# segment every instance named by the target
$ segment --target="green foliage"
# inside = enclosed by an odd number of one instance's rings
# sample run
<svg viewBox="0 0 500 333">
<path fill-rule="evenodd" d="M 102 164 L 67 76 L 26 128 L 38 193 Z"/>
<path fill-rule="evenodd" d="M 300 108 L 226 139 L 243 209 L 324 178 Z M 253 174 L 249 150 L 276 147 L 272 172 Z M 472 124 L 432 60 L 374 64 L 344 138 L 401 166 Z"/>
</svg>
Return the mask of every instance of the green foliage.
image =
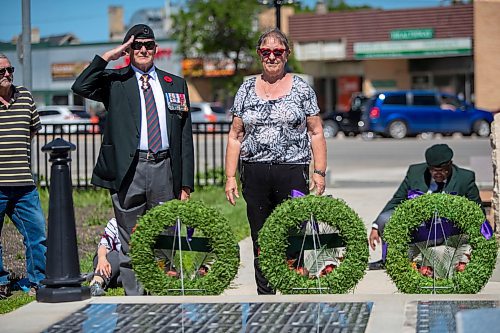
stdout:
<svg viewBox="0 0 500 333">
<path fill-rule="evenodd" d="M 8 298 L 1 301 L 0 302 L 0 314 L 4 314 L 15 310 L 18 308 L 35 300 L 35 297 L 31 296 L 28 296 L 28 294 L 23 292 L 24 291 L 15 291 L 12 296 Z"/>
<path fill-rule="evenodd" d="M 225 196 L 223 188 L 214 186 L 207 186 L 205 187 L 197 188 L 195 192 L 191 195 L 191 199 L 201 201 L 208 206 L 218 210 L 226 218 L 231 229 L 238 242 L 242 240 L 250 235 L 250 230 L 246 214 L 246 203 L 242 198 L 238 199 L 236 206 L 233 206 L 228 203 Z M 241 188 L 239 192 L 241 196 Z"/>
<path fill-rule="evenodd" d="M 210 245 L 217 260 L 213 264 L 205 277 L 192 279 L 186 278 L 184 282 L 185 294 L 203 295 L 217 295 L 222 293 L 228 286 L 237 273 L 239 265 L 239 253 L 237 244 L 225 218 L 217 210 L 208 207 L 201 203 L 193 200 L 183 202 L 178 200 L 173 200 L 150 210 L 139 219 L 136 229 L 131 238 L 131 259 L 137 276 L 147 290 L 154 295 L 181 295 L 181 280 L 166 275 L 156 262 L 154 256 L 154 247 L 157 236 L 167 228 L 173 226 L 178 218 L 186 225 L 199 229 L 209 240 Z"/>
<path fill-rule="evenodd" d="M 259 260 L 262 271 L 273 287 L 285 294 L 299 293 L 308 294 L 321 292 L 316 289 L 319 285 L 323 288 L 327 288 L 327 293 L 345 293 L 354 288 L 357 283 L 364 275 L 368 259 L 368 245 L 366 239 L 366 230 L 360 217 L 342 200 L 311 195 L 286 201 L 277 207 L 266 221 L 259 234 L 259 244 L 261 249 Z M 316 219 L 338 229 L 340 235 L 346 244 L 345 256 L 341 265 L 330 273 L 318 279 L 312 279 L 299 275 L 288 267 L 286 260 L 286 250 L 288 246 L 288 236 L 290 231 L 299 231 L 302 222 L 310 219 L 312 214 Z M 305 288 L 300 290 L 296 288 Z"/>
<path fill-rule="evenodd" d="M 433 289 L 425 289 L 421 287 L 432 287 L 434 279 L 424 276 L 411 266 L 408 256 L 409 244 L 411 240 L 411 233 L 424 221 L 429 221 L 437 211 L 440 217 L 444 217 L 454 222 L 469 238 L 469 244 L 472 249 L 471 258 L 464 271 L 454 274 L 451 278 L 436 280 L 434 284 L 438 287 L 450 287 L 443 289 L 436 289 L 436 293 L 456 293 L 471 294 L 478 293 L 488 281 L 495 266 L 498 248 L 497 243 L 494 237 L 489 240 L 485 239 L 479 230 L 485 218 L 483 212 L 478 204 L 460 196 L 445 194 L 428 194 L 403 202 L 395 211 L 385 229 L 383 237 L 388 244 L 386 268 L 387 272 L 400 291 L 404 293 L 432 293 Z"/>
<path fill-rule="evenodd" d="M 363 9 L 368 9 L 372 8 L 371 6 L 367 5 L 362 5 L 356 6 L 350 5 L 344 0 L 327 0 L 326 2 L 328 10 L 329 11 L 351 11 Z"/>
<path fill-rule="evenodd" d="M 211 0 L 192 0 L 187 3 L 187 10 L 181 10 L 174 18 L 174 35 L 178 40 L 181 54 L 186 57 L 197 57 L 205 55 L 221 53 L 226 57 L 234 60 L 237 65 L 241 56 L 255 49 L 255 43 L 257 36 L 254 30 L 254 22 L 259 9 L 257 1 Z"/>
</svg>

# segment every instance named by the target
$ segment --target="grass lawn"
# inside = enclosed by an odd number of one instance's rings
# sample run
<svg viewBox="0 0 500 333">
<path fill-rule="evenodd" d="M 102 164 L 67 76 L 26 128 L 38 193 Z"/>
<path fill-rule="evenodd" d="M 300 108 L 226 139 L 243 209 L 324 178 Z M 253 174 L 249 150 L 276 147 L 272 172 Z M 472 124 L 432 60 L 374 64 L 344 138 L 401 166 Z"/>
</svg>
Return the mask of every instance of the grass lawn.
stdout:
<svg viewBox="0 0 500 333">
<path fill-rule="evenodd" d="M 81 273 L 92 272 L 92 260 L 100 237 L 107 222 L 113 215 L 112 205 L 108 191 L 100 190 L 74 190 L 73 195 L 77 234 L 78 250 L 80 261 Z M 235 208 L 226 201 L 223 187 L 204 187 L 196 189 L 190 200 L 199 200 L 211 207 L 218 209 L 228 220 L 235 237 L 239 241 L 249 236 L 250 232 L 246 216 L 246 205 L 243 199 L 239 199 Z M 9 269 L 19 276 L 25 276 L 24 263 L 24 247 L 19 233 L 10 221 L 6 221 L 2 233 L 4 260 L 5 269 Z M 0 314 L 7 313 L 16 309 L 34 300 L 34 297 L 30 297 L 21 291 L 16 291 L 10 298 L 0 301 Z M 42 205 L 47 218 L 49 196 L 47 190 L 40 190 Z M 123 295 L 123 289 L 109 290 L 107 294 L 112 296 Z"/>
</svg>

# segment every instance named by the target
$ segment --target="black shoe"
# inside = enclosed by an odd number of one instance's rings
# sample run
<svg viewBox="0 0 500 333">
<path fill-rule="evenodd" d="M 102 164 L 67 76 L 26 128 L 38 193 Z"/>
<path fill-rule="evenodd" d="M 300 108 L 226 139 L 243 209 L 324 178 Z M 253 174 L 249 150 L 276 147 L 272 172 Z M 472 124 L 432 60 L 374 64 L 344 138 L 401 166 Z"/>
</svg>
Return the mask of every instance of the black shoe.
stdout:
<svg viewBox="0 0 500 333">
<path fill-rule="evenodd" d="M 0 285 L 0 300 L 6 299 L 12 295 L 10 285 L 8 284 L 4 285 Z"/>
<path fill-rule="evenodd" d="M 385 261 L 381 260 L 375 262 L 369 263 L 369 270 L 381 270 L 385 269 Z"/>
</svg>

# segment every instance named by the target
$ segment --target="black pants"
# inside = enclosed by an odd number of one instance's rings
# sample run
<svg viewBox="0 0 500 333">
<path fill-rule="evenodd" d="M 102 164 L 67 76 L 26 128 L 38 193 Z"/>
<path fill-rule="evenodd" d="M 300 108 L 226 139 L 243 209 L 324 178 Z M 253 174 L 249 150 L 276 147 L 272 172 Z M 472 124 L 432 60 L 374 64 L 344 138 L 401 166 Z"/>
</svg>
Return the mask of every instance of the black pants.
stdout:
<svg viewBox="0 0 500 333">
<path fill-rule="evenodd" d="M 243 195 L 247 205 L 247 215 L 250 226 L 253 244 L 255 276 L 258 294 L 273 294 L 275 293 L 262 273 L 259 266 L 258 257 L 259 248 L 258 243 L 258 234 L 267 218 L 272 212 L 277 205 L 290 198 L 292 190 L 298 190 L 305 194 L 309 193 L 308 185 L 309 179 L 309 166 L 302 164 L 281 164 L 247 163 L 243 162 L 241 169 L 241 178 L 243 189 Z"/>
</svg>

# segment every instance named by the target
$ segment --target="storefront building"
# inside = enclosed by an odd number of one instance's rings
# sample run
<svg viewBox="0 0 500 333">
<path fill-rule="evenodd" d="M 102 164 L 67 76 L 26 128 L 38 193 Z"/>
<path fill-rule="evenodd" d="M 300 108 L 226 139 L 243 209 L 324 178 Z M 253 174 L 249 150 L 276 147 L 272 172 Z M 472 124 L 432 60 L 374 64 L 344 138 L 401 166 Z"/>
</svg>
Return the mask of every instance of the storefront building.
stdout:
<svg viewBox="0 0 500 333">
<path fill-rule="evenodd" d="M 32 44 L 32 90 L 37 106 L 50 105 L 83 105 L 90 102 L 85 100 L 71 91 L 71 87 L 77 77 L 96 55 L 101 55 L 107 51 L 118 46 L 119 42 L 52 46 L 44 44 Z M 155 57 L 155 63 L 157 67 L 177 75 L 181 74 L 181 56 L 176 54 L 177 42 L 170 40 L 158 40 L 159 49 Z M 15 68 L 14 83 L 22 86 L 23 78 L 23 73 L 16 46 L 3 44 L 0 48 L 0 53 L 4 53 L 8 57 Z M 128 57 L 124 57 L 109 63 L 108 68 L 120 68 L 128 65 Z"/>
<path fill-rule="evenodd" d="M 436 89 L 459 95 L 468 101 L 474 101 L 475 94 L 473 44 L 474 38 L 473 5 L 457 5 L 452 6 L 399 10 L 365 10 L 349 12 L 335 12 L 323 14 L 298 14 L 290 18 L 290 37 L 294 44 L 294 51 L 305 73 L 313 76 L 321 110 L 327 110 L 349 111 L 349 100 L 352 94 L 361 92 L 369 96 L 376 91 L 406 89 Z"/>
</svg>

